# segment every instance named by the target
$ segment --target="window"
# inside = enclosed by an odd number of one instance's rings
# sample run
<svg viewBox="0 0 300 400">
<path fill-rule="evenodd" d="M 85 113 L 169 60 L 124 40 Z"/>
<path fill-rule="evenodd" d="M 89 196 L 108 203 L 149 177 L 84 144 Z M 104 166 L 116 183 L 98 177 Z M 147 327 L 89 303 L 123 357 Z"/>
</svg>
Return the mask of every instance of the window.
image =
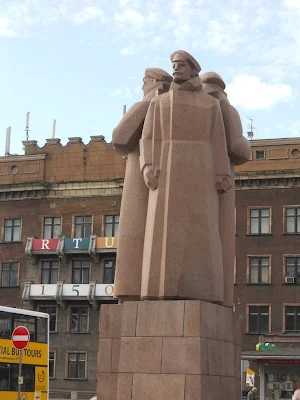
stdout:
<svg viewBox="0 0 300 400">
<path fill-rule="evenodd" d="M 250 209 L 250 226 L 249 233 L 252 234 L 269 234 L 270 232 L 270 209 L 268 208 L 260 208 L 258 209 Z"/>
<path fill-rule="evenodd" d="M 285 257 L 286 275 L 286 277 L 294 278 L 294 282 L 298 284 L 300 284 L 300 257 Z"/>
<path fill-rule="evenodd" d="M 58 280 L 58 261 L 44 261 L 42 262 L 42 266 L 41 283 L 44 284 L 56 284 Z"/>
<path fill-rule="evenodd" d="M 45 217 L 44 220 L 44 234 L 43 236 L 45 239 L 58 238 L 61 232 L 61 218 L 59 217 Z"/>
<path fill-rule="evenodd" d="M 0 392 L 5 391 L 13 391 L 18 392 L 18 372 L 19 366 L 16 364 L 0 363 Z M 34 366 L 23 364 L 22 367 L 22 373 L 23 379 L 22 392 L 34 392 L 35 368 Z M 4 394 L 0 395 L 0 399 L 5 399 L 7 395 Z"/>
<path fill-rule="evenodd" d="M 270 258 L 268 257 L 249 257 L 249 283 L 256 284 L 265 284 L 270 283 L 269 276 L 269 264 Z"/>
<path fill-rule="evenodd" d="M 248 306 L 249 308 L 249 325 L 248 332 L 251 333 L 258 333 L 256 334 L 264 333 L 268 333 L 269 331 L 269 306 L 260 306 L 254 305 L 252 306 Z"/>
<path fill-rule="evenodd" d="M 113 284 L 114 282 L 115 274 L 116 260 L 114 259 L 112 260 L 105 260 L 104 263 L 104 283 L 107 284 Z"/>
<path fill-rule="evenodd" d="M 21 238 L 21 220 L 22 219 L 19 218 L 15 219 L 5 219 L 4 224 L 4 242 L 20 242 Z"/>
<path fill-rule="evenodd" d="M 55 352 L 51 351 L 49 353 L 49 378 L 54 378 L 55 376 Z"/>
<path fill-rule="evenodd" d="M 107 237 L 114 237 L 118 236 L 119 222 L 119 215 L 106 215 L 105 218 L 105 223 L 104 236 Z"/>
<path fill-rule="evenodd" d="M 300 331 L 300 306 L 285 306 L 285 331 L 288 332 L 296 332 Z"/>
<path fill-rule="evenodd" d="M 287 207 L 285 207 L 285 232 L 291 234 L 299 234 L 300 232 L 300 207 L 293 208 Z"/>
<path fill-rule="evenodd" d="M 90 264 L 89 260 L 77 260 L 72 262 L 72 283 L 75 284 L 85 284 L 89 283 L 89 272 Z"/>
<path fill-rule="evenodd" d="M 8 338 L 6 339 L 11 339 L 11 335 L 12 331 L 11 326 L 11 320 L 10 316 L 6 314 L 1 312 L 0 315 L 0 337 L 1 339 Z"/>
<path fill-rule="evenodd" d="M 256 160 L 264 160 L 265 158 L 265 151 L 263 150 L 256 150 L 255 155 Z"/>
<path fill-rule="evenodd" d="M 70 310 L 70 331 L 74 333 L 84 333 L 88 332 L 88 307 L 71 307 Z"/>
<path fill-rule="evenodd" d="M 92 221 L 92 217 L 90 216 L 77 216 L 79 217 L 75 217 L 75 238 L 82 238 L 89 237 L 91 234 Z"/>
<path fill-rule="evenodd" d="M 53 306 L 42 306 L 44 307 L 39 307 L 39 311 L 45 313 L 49 314 L 49 328 L 50 332 L 56 332 L 57 330 L 57 307 Z"/>
<path fill-rule="evenodd" d="M 1 286 L 5 287 L 9 287 L 18 286 L 18 278 L 19 264 L 15 262 L 9 262 L 7 263 L 3 263 L 2 265 L 1 278 Z"/>
<path fill-rule="evenodd" d="M 86 377 L 86 353 L 68 353 L 68 378 L 73 379 L 85 379 Z"/>
</svg>

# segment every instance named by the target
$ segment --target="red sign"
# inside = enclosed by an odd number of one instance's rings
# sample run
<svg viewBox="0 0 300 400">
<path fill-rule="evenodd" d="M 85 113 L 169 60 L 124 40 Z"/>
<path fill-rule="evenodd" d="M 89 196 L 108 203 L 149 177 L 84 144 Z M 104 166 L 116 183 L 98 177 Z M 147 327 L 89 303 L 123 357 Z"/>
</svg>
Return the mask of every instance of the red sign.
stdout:
<svg viewBox="0 0 300 400">
<path fill-rule="evenodd" d="M 12 340 L 13 344 L 16 349 L 21 350 L 25 348 L 28 344 L 30 340 L 30 334 L 27 328 L 23 326 L 18 326 L 20 327 L 15 328 L 12 334 Z"/>
<path fill-rule="evenodd" d="M 59 239 L 34 239 L 32 243 L 32 249 L 33 251 L 50 250 L 56 250 L 58 245 Z"/>
<path fill-rule="evenodd" d="M 300 364 L 300 359 L 269 359 L 267 360 L 261 360 L 262 364 L 266 365 L 271 364 L 269 365 L 278 364 Z"/>
</svg>

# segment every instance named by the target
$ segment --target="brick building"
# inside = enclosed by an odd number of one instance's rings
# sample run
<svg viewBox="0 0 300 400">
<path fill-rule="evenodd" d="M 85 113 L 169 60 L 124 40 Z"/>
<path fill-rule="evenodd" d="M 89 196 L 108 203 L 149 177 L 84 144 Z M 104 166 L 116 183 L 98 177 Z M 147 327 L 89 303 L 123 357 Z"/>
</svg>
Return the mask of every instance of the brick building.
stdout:
<svg viewBox="0 0 300 400">
<path fill-rule="evenodd" d="M 235 285 L 235 309 L 241 315 L 243 331 L 242 340 L 243 360 L 248 360 L 250 367 L 256 373 L 254 385 L 259 385 L 261 398 L 272 399 L 291 398 L 293 391 L 300 387 L 299 365 L 300 359 L 300 202 L 300 138 L 287 139 L 253 140 L 251 144 L 252 148 L 252 161 L 236 169 L 236 262 Z M 261 345 L 260 350 L 256 352 L 256 345 L 260 342 L 270 343 L 276 346 Z"/>
<path fill-rule="evenodd" d="M 25 155 L 0 157 L 0 270 L 1 274 L 0 301 L 2 305 L 21 307 L 44 311 L 50 314 L 50 398 L 69 398 L 72 391 L 78 392 L 81 398 L 89 398 L 96 393 L 96 380 L 99 310 L 101 303 L 114 301 L 112 296 L 122 185 L 125 167 L 125 160 L 115 153 L 111 144 L 106 143 L 103 136 L 92 136 L 89 144 L 83 145 L 81 138 L 70 138 L 66 146 L 62 146 L 59 139 L 49 139 L 44 147 L 38 147 L 36 141 L 24 141 Z"/>
<path fill-rule="evenodd" d="M 45 310 L 51 314 L 50 385 L 51 397 L 70 397 L 70 392 L 78 391 L 81 398 L 90 398 L 96 391 L 96 376 L 99 310 L 102 302 L 113 301 L 112 293 L 117 241 L 118 220 L 125 167 L 125 162 L 101 136 L 94 136 L 88 145 L 84 145 L 80 138 L 70 138 L 66 146 L 61 145 L 59 139 L 49 139 L 44 147 L 40 148 L 35 141 L 24 142 L 25 155 L 0 157 L 0 263 L 1 273 L 0 304 Z M 242 323 L 242 344 L 243 358 L 262 380 L 261 395 L 269 399 L 290 398 L 292 391 L 288 387 L 295 389 L 300 383 L 297 366 L 300 361 L 300 183 L 300 139 L 252 140 L 252 161 L 236 169 L 236 241 L 235 308 L 240 315 Z M 263 341 L 276 344 L 276 351 L 255 351 L 256 343 Z M 255 384 L 260 385 L 256 374 Z"/>
</svg>

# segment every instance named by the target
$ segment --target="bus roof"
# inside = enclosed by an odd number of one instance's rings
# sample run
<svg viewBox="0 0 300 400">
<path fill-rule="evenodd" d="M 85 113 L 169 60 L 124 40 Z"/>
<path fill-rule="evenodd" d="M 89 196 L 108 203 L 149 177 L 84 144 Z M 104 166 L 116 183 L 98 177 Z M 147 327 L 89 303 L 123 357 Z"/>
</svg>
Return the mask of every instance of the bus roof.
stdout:
<svg viewBox="0 0 300 400">
<path fill-rule="evenodd" d="M 34 311 L 17 308 L 2 306 L 0 306 L 0 312 L 13 313 L 21 314 L 26 315 L 38 317 L 49 318 L 49 315 L 46 313 Z"/>
</svg>

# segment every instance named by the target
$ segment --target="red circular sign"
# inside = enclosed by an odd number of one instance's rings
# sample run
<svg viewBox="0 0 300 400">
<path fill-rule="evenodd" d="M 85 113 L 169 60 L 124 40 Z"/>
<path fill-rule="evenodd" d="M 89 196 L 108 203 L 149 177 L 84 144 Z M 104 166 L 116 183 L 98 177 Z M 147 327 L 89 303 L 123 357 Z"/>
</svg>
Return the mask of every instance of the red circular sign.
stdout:
<svg viewBox="0 0 300 400">
<path fill-rule="evenodd" d="M 30 334 L 27 328 L 23 326 L 18 326 L 20 327 L 15 328 L 12 334 L 12 340 L 13 344 L 16 349 L 21 350 L 25 348 L 28 344 L 30 340 Z"/>
</svg>

